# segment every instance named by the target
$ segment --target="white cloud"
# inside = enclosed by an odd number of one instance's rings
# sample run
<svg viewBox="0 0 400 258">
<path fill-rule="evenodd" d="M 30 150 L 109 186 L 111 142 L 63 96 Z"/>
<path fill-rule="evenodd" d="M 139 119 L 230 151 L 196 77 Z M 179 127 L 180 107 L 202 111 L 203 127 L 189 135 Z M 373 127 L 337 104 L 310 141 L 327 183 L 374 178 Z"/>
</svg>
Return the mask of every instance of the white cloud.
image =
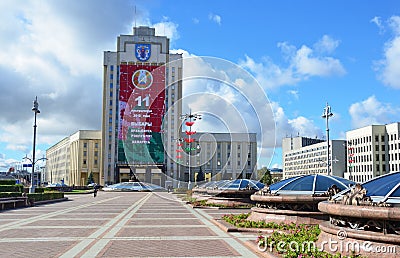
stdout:
<svg viewBox="0 0 400 258">
<path fill-rule="evenodd" d="M 168 37 L 171 41 L 172 42 L 176 41 L 180 36 L 178 32 L 178 27 L 179 25 L 175 23 L 168 20 L 168 18 L 164 17 L 164 21 L 150 25 L 150 26 L 155 28 L 155 31 L 156 35 L 164 36 Z"/>
<path fill-rule="evenodd" d="M 194 24 L 199 24 L 200 22 L 200 20 L 196 18 L 193 18 L 192 20 Z"/>
<path fill-rule="evenodd" d="M 221 22 L 222 20 L 220 16 L 212 13 L 210 13 L 208 17 L 209 19 L 209 20 L 213 21 L 219 25 L 221 25 Z"/>
<path fill-rule="evenodd" d="M 394 33 L 396 36 L 400 36 L 400 16 L 392 16 L 389 20 L 389 25 L 392 29 Z"/>
<path fill-rule="evenodd" d="M 314 50 L 315 48 L 316 52 L 323 53 L 333 53 L 339 45 L 341 43 L 337 40 L 334 40 L 334 39 L 327 35 L 324 35 L 318 42 L 314 44 Z"/>
<path fill-rule="evenodd" d="M 382 103 L 377 100 L 375 96 L 370 96 L 369 98 L 363 101 L 352 104 L 349 109 L 349 113 L 351 117 L 352 123 L 353 128 L 358 128 L 370 125 L 377 124 L 385 124 L 393 122 L 393 117 L 400 112 L 400 110 L 393 107 L 387 103 Z"/>
<path fill-rule="evenodd" d="M 375 67 L 378 72 L 378 78 L 386 85 L 400 90 L 400 16 L 394 16 L 390 18 L 389 23 L 394 33 L 394 37 L 385 44 L 384 49 L 384 59 L 380 60 L 375 63 L 376 67 Z"/>
<path fill-rule="evenodd" d="M 276 102 L 271 103 L 273 109 L 277 135 L 276 136 L 277 142 L 276 146 L 281 147 L 281 140 L 286 137 L 295 136 L 300 135 L 301 136 L 313 138 L 317 137 L 321 138 L 323 135 L 323 131 L 315 125 L 314 121 L 301 116 L 296 117 L 289 119 L 286 115 L 283 108 Z"/>
<path fill-rule="evenodd" d="M 381 17 L 376 16 L 370 20 L 370 22 L 375 24 L 378 27 L 380 34 L 384 33 L 385 29 L 382 23 Z"/>
<path fill-rule="evenodd" d="M 288 120 L 288 122 L 292 129 L 292 132 L 295 132 L 295 134 L 292 134 L 293 136 L 298 135 L 311 138 L 319 137 L 323 135 L 321 129 L 314 125 L 314 122 L 302 116 L 292 119 Z"/>
<path fill-rule="evenodd" d="M 299 99 L 298 91 L 294 90 L 288 90 L 287 93 L 291 95 L 297 100 Z"/>
<path fill-rule="evenodd" d="M 299 82 L 301 80 L 295 77 L 291 68 L 282 68 L 275 64 L 271 60 L 265 59 L 263 63 L 259 63 L 255 62 L 251 57 L 245 56 L 245 60 L 239 61 L 239 65 L 250 71 L 255 77 L 262 87 L 266 89 L 270 89 L 278 87 L 284 85 L 293 85 Z"/>
<path fill-rule="evenodd" d="M 346 72 L 340 61 L 332 57 L 322 55 L 325 53 L 331 53 L 338 47 L 339 41 L 335 40 L 328 36 L 324 35 L 314 46 L 317 51 L 304 45 L 298 49 L 296 47 L 285 42 L 281 42 L 276 45 L 280 48 L 283 55 L 284 60 L 288 62 L 287 67 L 282 67 L 276 64 L 268 57 L 264 58 L 262 62 L 258 63 L 254 61 L 251 57 L 246 56 L 244 62 L 242 59 L 238 64 L 251 72 L 265 89 L 271 89 L 286 85 L 294 85 L 301 81 L 306 80 L 312 76 L 324 77 L 333 76 L 340 76 L 345 74 Z"/>
<path fill-rule="evenodd" d="M 87 0 L 83 2 L 46 0 L 40 1 L 28 0 L 23 2 L 7 1 L 0 1 L 0 88 L 2 93 L 0 97 L 0 110 L 7 110 L 0 117 L 0 142 L 5 154 L 9 150 L 20 151 L 24 156 L 32 147 L 32 127 L 33 123 L 32 100 L 38 95 L 39 106 L 37 144 L 53 144 L 80 129 L 101 129 L 102 75 L 103 51 L 116 51 L 116 37 L 121 34 L 131 33 L 134 22 L 131 4 L 124 0 L 116 0 L 112 2 L 104 0 Z M 175 39 L 179 37 L 176 24 L 164 19 L 156 24 L 160 30 Z M 137 25 L 148 24 L 148 19 L 144 10 L 138 10 L 136 17 Z"/>
<path fill-rule="evenodd" d="M 296 73 L 303 77 L 307 78 L 309 76 L 316 76 L 325 77 L 335 75 L 341 75 L 345 74 L 345 71 L 339 60 L 331 57 L 319 56 L 315 56 L 312 49 L 306 46 L 302 46 L 301 48 L 297 50 L 296 54 L 292 60 L 292 64 Z"/>
</svg>

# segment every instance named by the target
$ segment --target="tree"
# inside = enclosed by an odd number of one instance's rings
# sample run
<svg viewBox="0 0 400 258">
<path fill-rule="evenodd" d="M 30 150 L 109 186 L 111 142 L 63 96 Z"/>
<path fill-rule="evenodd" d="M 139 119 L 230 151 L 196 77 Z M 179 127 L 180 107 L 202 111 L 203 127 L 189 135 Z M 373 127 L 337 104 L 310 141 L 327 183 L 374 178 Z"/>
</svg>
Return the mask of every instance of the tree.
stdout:
<svg viewBox="0 0 400 258">
<path fill-rule="evenodd" d="M 202 170 L 202 168 L 200 165 L 200 169 L 198 173 L 197 174 L 196 178 L 196 182 L 200 182 L 205 180 L 204 174 Z"/>
<path fill-rule="evenodd" d="M 87 185 L 93 183 L 94 183 L 93 173 L 91 171 L 90 173 L 87 180 Z"/>
<path fill-rule="evenodd" d="M 261 182 L 267 185 L 271 185 L 272 183 L 272 177 L 270 171 L 265 167 L 262 168 L 257 170 L 258 179 L 259 177 Z"/>
</svg>

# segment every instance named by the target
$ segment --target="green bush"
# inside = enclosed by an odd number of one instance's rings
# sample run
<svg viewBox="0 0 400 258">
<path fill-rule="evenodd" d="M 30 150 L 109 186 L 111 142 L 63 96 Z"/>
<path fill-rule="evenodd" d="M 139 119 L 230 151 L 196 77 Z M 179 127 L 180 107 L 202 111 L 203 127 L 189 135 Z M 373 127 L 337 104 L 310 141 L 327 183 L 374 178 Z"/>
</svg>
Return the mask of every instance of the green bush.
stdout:
<svg viewBox="0 0 400 258">
<path fill-rule="evenodd" d="M 45 190 L 45 188 L 37 187 L 35 189 L 35 193 L 43 193 Z"/>
<path fill-rule="evenodd" d="M 40 201 L 51 200 L 64 198 L 64 193 L 62 192 L 45 192 L 43 193 L 31 193 L 27 194 L 28 198 L 34 200 L 35 202 Z"/>
<path fill-rule="evenodd" d="M 20 197 L 22 196 L 20 192 L 0 192 L 0 198 L 7 198 L 16 197 Z"/>
<path fill-rule="evenodd" d="M 22 193 L 23 187 L 22 185 L 17 185 L 13 184 L 15 185 L 0 185 L 0 192 L 17 192 Z"/>
<path fill-rule="evenodd" d="M 4 180 L 0 180 L 0 186 L 3 185 L 14 185 L 16 184 L 16 180 L 14 179 L 2 179 Z"/>
</svg>

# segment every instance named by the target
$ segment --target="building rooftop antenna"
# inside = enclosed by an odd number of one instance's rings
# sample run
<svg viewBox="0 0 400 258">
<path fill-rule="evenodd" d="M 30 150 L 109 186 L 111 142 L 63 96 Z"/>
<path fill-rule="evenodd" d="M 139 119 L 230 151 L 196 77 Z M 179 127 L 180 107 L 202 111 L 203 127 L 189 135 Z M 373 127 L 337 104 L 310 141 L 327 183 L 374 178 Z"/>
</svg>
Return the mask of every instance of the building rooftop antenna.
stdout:
<svg viewBox="0 0 400 258">
<path fill-rule="evenodd" d="M 134 11 L 134 26 L 136 29 L 136 6 L 135 4 Z"/>
</svg>

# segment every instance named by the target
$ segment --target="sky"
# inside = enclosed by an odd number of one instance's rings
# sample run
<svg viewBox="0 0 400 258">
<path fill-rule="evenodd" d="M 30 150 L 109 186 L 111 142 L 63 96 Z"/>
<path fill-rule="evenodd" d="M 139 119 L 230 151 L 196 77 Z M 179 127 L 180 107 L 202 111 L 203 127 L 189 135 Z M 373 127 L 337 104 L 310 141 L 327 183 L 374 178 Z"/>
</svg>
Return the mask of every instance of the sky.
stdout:
<svg viewBox="0 0 400 258">
<path fill-rule="evenodd" d="M 321 116 L 327 102 L 331 106 L 333 115 L 329 121 L 330 139 L 345 139 L 346 131 L 373 124 L 400 122 L 400 2 L 395 0 L 347 0 L 325 1 L 308 0 L 252 1 L 182 1 L 72 0 L 0 0 L 0 172 L 22 161 L 23 157 L 32 155 L 33 130 L 33 100 L 38 97 L 40 113 L 37 118 L 37 136 L 36 157 L 43 157 L 47 148 L 79 130 L 101 130 L 103 51 L 116 51 L 116 38 L 122 34 L 132 34 L 132 26 L 150 26 L 156 28 L 156 34 L 169 37 L 171 53 L 182 53 L 185 58 L 204 56 L 225 60 L 249 73 L 266 95 L 259 98 L 252 96 L 253 102 L 246 103 L 237 91 L 207 82 L 196 91 L 223 97 L 224 101 L 231 101 L 243 117 L 248 117 L 247 109 L 259 110 L 260 106 L 266 104 L 273 112 L 273 118 L 260 122 L 274 127 L 273 132 L 249 122 L 249 128 L 260 131 L 269 139 L 275 139 L 260 145 L 270 157 L 261 157 L 258 166 L 282 167 L 280 149 L 282 137 L 290 136 L 325 137 L 325 121 Z M 192 109 L 219 104 L 200 97 L 187 104 Z M 184 91 L 189 102 L 189 95 L 194 93 L 188 82 Z M 212 130 L 211 123 L 204 122 L 203 130 Z M 231 116 L 225 120 L 234 120 Z"/>
</svg>

